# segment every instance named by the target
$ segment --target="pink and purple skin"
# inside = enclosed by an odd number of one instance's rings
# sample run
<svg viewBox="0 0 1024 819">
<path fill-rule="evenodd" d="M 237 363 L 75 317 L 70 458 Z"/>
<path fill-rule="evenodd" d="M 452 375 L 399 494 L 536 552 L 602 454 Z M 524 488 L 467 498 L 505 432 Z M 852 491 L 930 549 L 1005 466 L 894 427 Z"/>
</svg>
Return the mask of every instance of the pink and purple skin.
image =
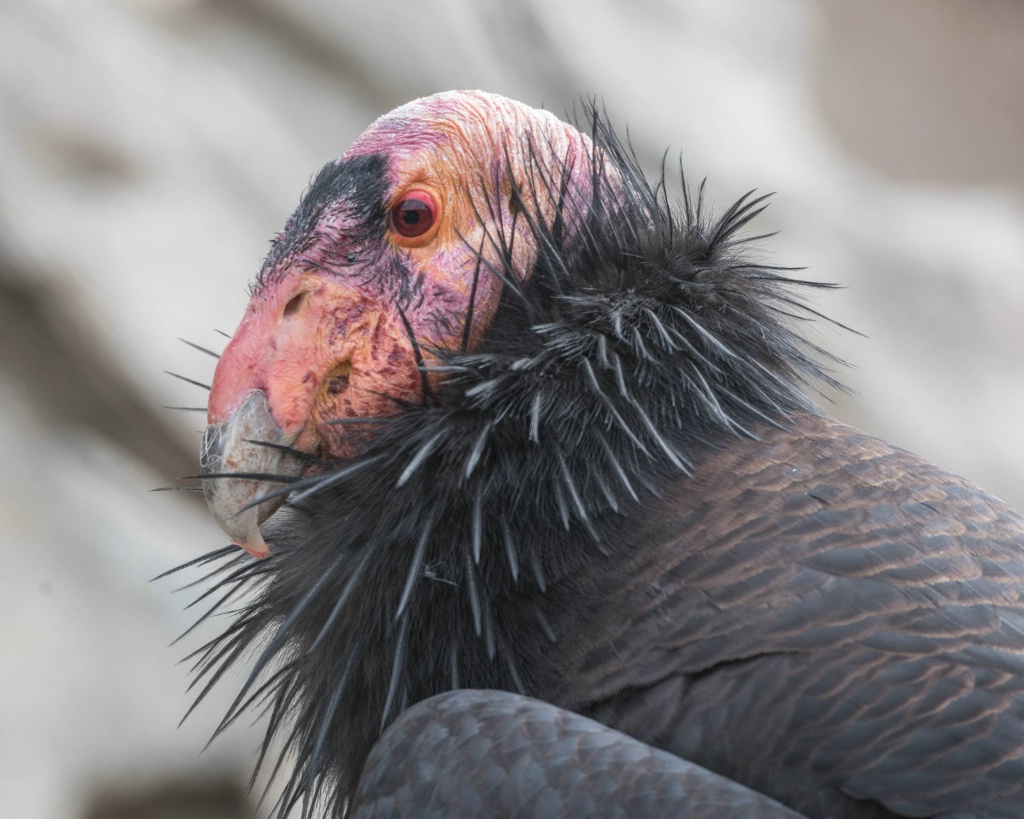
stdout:
<svg viewBox="0 0 1024 819">
<path fill-rule="evenodd" d="M 509 204 L 514 184 L 522 189 L 550 189 L 550 182 L 585 165 L 592 152 L 589 139 L 548 113 L 484 92 L 448 92 L 412 102 L 376 120 L 339 160 L 371 155 L 386 157 L 387 211 L 413 191 L 429 194 L 437 208 L 433 226 L 419 237 L 405 238 L 390 228 L 375 264 L 387 265 L 389 254 L 402 254 L 405 267 L 425 281 L 420 295 L 400 313 L 391 294 L 382 291 L 373 275 L 352 276 L 349 269 L 329 265 L 323 242 L 313 243 L 281 268 L 266 271 L 216 369 L 208 406 L 208 435 L 226 443 L 211 461 L 210 472 L 295 474 L 300 467 L 279 451 L 253 441 L 292 447 L 328 461 L 341 461 L 355 454 L 345 428 L 332 420 L 393 414 L 401 401 L 416 402 L 422 397 L 422 380 L 406 321 L 429 365 L 431 348 L 459 349 L 463 345 L 464 322 L 437 322 L 437 315 L 467 316 L 476 280 L 468 348 L 473 349 L 494 317 L 503 283 L 489 268 L 500 264 L 495 236 L 513 237 L 512 269 L 524 277 L 536 255 L 532 236 Z M 256 480 L 220 478 L 203 482 L 212 512 L 234 543 L 260 558 L 270 553 L 258 527 L 282 502 L 259 500 L 278 486 Z M 316 230 L 336 248 L 355 228 L 344 208 L 325 208 Z M 555 206 L 538 200 L 541 212 Z"/>
</svg>

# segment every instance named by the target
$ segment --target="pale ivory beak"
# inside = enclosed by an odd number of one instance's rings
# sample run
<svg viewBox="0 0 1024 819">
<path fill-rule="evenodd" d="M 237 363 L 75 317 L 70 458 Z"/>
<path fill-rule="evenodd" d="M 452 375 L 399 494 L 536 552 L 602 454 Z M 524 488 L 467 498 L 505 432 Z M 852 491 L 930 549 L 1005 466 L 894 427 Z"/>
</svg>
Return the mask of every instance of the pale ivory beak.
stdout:
<svg viewBox="0 0 1024 819">
<path fill-rule="evenodd" d="M 254 390 L 225 421 L 207 426 L 203 440 L 200 458 L 202 475 L 243 474 L 291 477 L 301 473 L 301 463 L 280 450 L 263 444 L 290 445 L 271 413 L 266 396 L 262 391 Z M 202 481 L 204 495 L 209 507 L 221 528 L 231 537 L 231 541 L 259 559 L 270 553 L 259 527 L 284 503 L 284 496 L 275 497 L 261 504 L 261 498 L 280 490 L 286 485 L 282 482 L 239 477 L 212 477 Z"/>
</svg>

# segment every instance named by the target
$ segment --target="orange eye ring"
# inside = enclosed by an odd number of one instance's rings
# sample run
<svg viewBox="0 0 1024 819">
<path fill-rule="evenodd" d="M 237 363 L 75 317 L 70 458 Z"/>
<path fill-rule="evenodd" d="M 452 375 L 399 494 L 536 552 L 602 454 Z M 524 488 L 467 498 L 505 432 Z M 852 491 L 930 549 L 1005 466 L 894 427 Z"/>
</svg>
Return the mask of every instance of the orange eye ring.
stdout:
<svg viewBox="0 0 1024 819">
<path fill-rule="evenodd" d="M 417 239 L 428 233 L 437 221 L 438 208 L 433 196 L 426 191 L 417 189 L 408 192 L 392 206 L 390 213 L 390 222 L 392 230 L 399 236 L 406 239 Z"/>
</svg>

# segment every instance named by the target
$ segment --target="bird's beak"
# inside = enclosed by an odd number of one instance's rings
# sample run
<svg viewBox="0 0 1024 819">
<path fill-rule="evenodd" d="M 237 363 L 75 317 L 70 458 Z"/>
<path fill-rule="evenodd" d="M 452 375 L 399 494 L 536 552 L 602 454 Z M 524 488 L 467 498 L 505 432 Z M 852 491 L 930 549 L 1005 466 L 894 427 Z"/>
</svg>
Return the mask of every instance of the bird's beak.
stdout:
<svg viewBox="0 0 1024 819">
<path fill-rule="evenodd" d="M 343 427 L 333 423 L 338 419 L 392 414 L 395 410 L 394 398 L 415 398 L 420 388 L 420 373 L 403 325 L 373 294 L 331 276 L 284 272 L 254 294 L 243 319 L 218 362 L 209 398 L 208 419 L 201 460 L 205 498 L 216 519 L 236 544 L 261 557 L 269 552 L 258 527 L 283 503 L 282 488 L 304 468 L 303 453 L 336 461 L 351 455 Z"/>
<path fill-rule="evenodd" d="M 339 351 L 323 331 L 325 325 L 335 326 L 339 305 L 358 300 L 358 295 L 320 278 L 287 275 L 253 295 L 240 324 L 218 362 L 209 397 L 208 421 L 201 452 L 204 496 L 217 521 L 233 542 L 259 558 L 270 553 L 258 527 L 283 503 L 286 481 L 303 470 L 301 461 L 283 451 L 294 445 L 315 449 L 308 439 L 317 437 L 309 429 L 317 394 Z"/>
<path fill-rule="evenodd" d="M 268 476 L 279 475 L 286 477 L 299 471 L 293 460 L 273 445 L 285 446 L 290 442 L 271 414 L 265 393 L 254 389 L 227 419 L 208 425 L 204 435 L 200 458 L 203 474 L 213 476 L 242 475 L 265 476 L 269 478 L 210 477 L 203 480 L 204 495 L 219 524 L 235 543 L 258 558 L 266 557 L 270 552 L 258 527 L 283 503 L 283 495 L 261 502 L 267 495 L 283 488 L 281 484 L 275 484 Z"/>
</svg>

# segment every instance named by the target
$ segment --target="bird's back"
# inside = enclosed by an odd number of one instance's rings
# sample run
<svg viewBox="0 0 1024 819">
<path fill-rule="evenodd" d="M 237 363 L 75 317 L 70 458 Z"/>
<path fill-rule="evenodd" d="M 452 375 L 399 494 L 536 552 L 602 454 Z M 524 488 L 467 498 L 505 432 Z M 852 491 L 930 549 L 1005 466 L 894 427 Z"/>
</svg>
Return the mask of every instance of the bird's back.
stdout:
<svg viewBox="0 0 1024 819">
<path fill-rule="evenodd" d="M 1024 519 L 1000 501 L 921 459 L 827 418 L 801 414 L 784 429 L 768 426 L 756 430 L 760 440 L 737 439 L 706 457 L 691 477 L 680 480 L 620 552 L 626 560 L 603 562 L 585 599 L 602 601 L 582 618 L 576 610 L 556 625 L 562 647 L 549 699 L 754 788 L 812 816 L 1021 816 L 1024 790 Z"/>
</svg>

